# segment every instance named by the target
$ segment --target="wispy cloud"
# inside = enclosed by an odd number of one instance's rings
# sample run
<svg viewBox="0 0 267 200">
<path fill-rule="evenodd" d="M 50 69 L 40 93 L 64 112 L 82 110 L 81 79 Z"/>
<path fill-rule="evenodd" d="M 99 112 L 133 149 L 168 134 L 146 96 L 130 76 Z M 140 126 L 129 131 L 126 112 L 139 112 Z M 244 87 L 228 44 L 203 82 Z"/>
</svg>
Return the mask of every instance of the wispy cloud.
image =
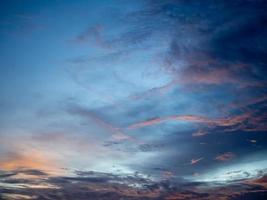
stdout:
<svg viewBox="0 0 267 200">
<path fill-rule="evenodd" d="M 208 132 L 207 131 L 199 130 L 198 131 L 193 133 L 192 136 L 194 137 L 198 137 L 203 136 L 208 134 Z"/>
<path fill-rule="evenodd" d="M 231 160 L 237 156 L 233 153 L 231 152 L 227 152 L 225 153 L 224 153 L 220 155 L 218 155 L 215 159 L 215 160 L 222 161 L 227 161 Z"/>
<path fill-rule="evenodd" d="M 130 136 L 123 132 L 124 131 L 120 128 L 110 124 L 111 123 L 108 123 L 99 117 L 94 113 L 87 109 L 83 107 L 77 106 L 71 106 L 73 107 L 69 107 L 67 110 L 70 114 L 77 115 L 81 116 L 94 121 L 96 123 L 103 128 L 107 130 L 107 132 L 111 134 L 112 138 L 119 141 L 128 140 L 136 142 L 138 141 L 133 137 Z"/>
<path fill-rule="evenodd" d="M 202 157 L 197 159 L 192 159 L 190 164 L 193 165 L 197 164 L 199 162 L 205 158 Z"/>
</svg>

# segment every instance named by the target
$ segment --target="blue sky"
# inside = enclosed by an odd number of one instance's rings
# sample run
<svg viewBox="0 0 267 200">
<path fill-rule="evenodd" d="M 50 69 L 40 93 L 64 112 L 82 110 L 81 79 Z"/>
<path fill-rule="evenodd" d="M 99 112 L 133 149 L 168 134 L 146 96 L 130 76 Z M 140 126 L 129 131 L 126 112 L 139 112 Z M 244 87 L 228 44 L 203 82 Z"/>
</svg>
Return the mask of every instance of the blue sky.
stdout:
<svg viewBox="0 0 267 200">
<path fill-rule="evenodd" d="M 144 196 L 134 196 L 138 199 L 152 198 L 165 199 L 177 196 L 184 197 L 184 193 L 178 191 L 174 194 L 170 191 L 170 187 L 180 187 L 193 192 L 188 195 L 205 192 L 197 187 L 211 188 L 208 198 L 213 199 L 224 189 L 212 188 L 210 183 L 219 182 L 220 186 L 230 190 L 233 186 L 225 187 L 230 183 L 236 184 L 241 198 L 246 192 L 243 184 L 258 185 L 266 192 L 265 174 L 267 169 L 266 148 L 266 103 L 267 99 L 266 80 L 266 2 L 261 0 L 253 1 L 244 0 L 232 1 L 151 1 L 147 0 L 129 1 L 112 0 L 102 1 L 21 1 L 1 1 L 0 32 L 0 190 L 10 188 L 10 180 L 21 180 L 25 176 L 32 181 L 41 180 L 43 176 L 49 177 L 46 185 L 54 185 L 53 190 L 66 187 L 71 187 L 80 192 L 80 186 L 86 184 L 97 194 L 97 187 L 110 189 L 113 182 L 122 182 L 125 193 L 113 192 L 127 198 L 137 191 L 132 182 L 140 186 Z M 42 196 L 44 191 L 32 192 L 18 188 L 14 192 L 6 193 L 0 199 L 19 198 Z M 165 188 L 163 192 L 147 191 L 144 185 L 154 185 Z M 72 180 L 70 177 L 82 182 L 77 189 L 71 181 L 62 186 L 62 179 Z M 83 177 L 96 177 L 106 181 L 100 183 L 91 179 L 85 184 Z M 168 181 L 168 188 L 163 187 L 164 181 Z"/>
</svg>

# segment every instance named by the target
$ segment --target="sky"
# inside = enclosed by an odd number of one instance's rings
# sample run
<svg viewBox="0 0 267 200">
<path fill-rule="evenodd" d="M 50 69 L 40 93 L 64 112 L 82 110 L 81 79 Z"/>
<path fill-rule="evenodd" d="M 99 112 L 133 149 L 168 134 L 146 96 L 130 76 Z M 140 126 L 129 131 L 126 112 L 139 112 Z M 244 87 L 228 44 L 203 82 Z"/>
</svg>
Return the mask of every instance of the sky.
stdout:
<svg viewBox="0 0 267 200">
<path fill-rule="evenodd" d="M 126 199 L 147 200 L 201 199 L 236 200 L 243 199 L 250 200 L 267 198 L 267 53 L 267 13 L 267 0 L 237 0 L 233 1 L 215 0 L 105 0 L 101 1 L 93 0 L 1 0 L 0 17 L 0 200 L 32 199 L 45 200 L 84 200 Z"/>
</svg>

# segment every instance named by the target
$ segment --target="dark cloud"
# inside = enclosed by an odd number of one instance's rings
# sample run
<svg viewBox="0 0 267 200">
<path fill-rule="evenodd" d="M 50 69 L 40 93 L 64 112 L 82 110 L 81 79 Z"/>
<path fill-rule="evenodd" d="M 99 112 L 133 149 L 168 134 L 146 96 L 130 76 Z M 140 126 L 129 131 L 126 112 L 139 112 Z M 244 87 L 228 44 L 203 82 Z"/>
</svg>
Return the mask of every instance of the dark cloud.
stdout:
<svg viewBox="0 0 267 200">
<path fill-rule="evenodd" d="M 195 182 L 188 182 L 180 183 L 180 186 L 175 185 L 169 181 L 155 182 L 135 176 L 122 176 L 105 173 L 101 173 L 90 171 L 77 171 L 75 177 L 48 177 L 44 180 L 40 180 L 36 182 L 31 182 L 36 185 L 41 184 L 50 185 L 50 187 L 39 188 L 32 185 L 27 181 L 22 179 L 18 182 L 6 181 L 11 184 L 18 183 L 25 183 L 29 184 L 27 187 L 7 188 L 0 186 L 1 195 L 0 196 L 3 199 L 22 199 L 27 197 L 31 197 L 37 199 L 82 199 L 102 199 L 125 199 L 134 200 L 145 199 L 149 200 L 172 199 L 179 199 L 183 200 L 188 199 L 216 199 L 220 197 L 220 199 L 239 199 L 247 197 L 250 198 L 261 198 L 266 197 L 266 182 L 265 177 L 245 183 L 239 182 L 234 182 L 228 186 L 217 184 L 215 182 L 216 187 L 210 187 L 207 183 Z"/>
<path fill-rule="evenodd" d="M 22 170 L 17 170 L 13 171 L 16 173 L 20 173 L 28 175 L 41 176 L 47 176 L 48 174 L 40 170 L 32 169 L 24 169 L 26 170 L 20 169 Z"/>
</svg>

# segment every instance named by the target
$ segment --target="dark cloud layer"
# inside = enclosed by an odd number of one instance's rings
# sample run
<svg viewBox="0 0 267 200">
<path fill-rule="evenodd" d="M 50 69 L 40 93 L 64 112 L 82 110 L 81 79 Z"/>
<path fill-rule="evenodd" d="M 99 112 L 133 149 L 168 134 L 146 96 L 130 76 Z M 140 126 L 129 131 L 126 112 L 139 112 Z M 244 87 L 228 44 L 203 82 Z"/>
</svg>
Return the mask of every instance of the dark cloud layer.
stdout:
<svg viewBox="0 0 267 200">
<path fill-rule="evenodd" d="M 178 187 L 174 185 L 171 181 L 159 182 L 155 182 L 136 176 L 116 176 L 111 174 L 94 172 L 84 172 L 76 171 L 77 177 L 54 177 L 47 176 L 43 180 L 43 172 L 35 170 L 19 171 L 18 169 L 14 174 L 28 174 L 29 171 L 34 171 L 35 176 L 39 177 L 38 181 L 29 179 L 28 181 L 17 178 L 13 179 L 12 177 L 6 178 L 1 177 L 1 184 L 9 183 L 14 184 L 22 184 L 21 187 L 15 188 L 10 187 L 11 185 L 5 187 L 1 186 L 0 189 L 1 193 L 0 197 L 3 199 L 46 199 L 54 200 L 55 199 L 88 199 L 86 200 L 93 199 L 97 200 L 104 199 L 145 199 L 149 200 L 172 199 L 229 199 L 233 200 L 240 199 L 261 199 L 266 198 L 267 193 L 265 177 L 249 182 L 234 182 L 226 186 L 214 183 L 214 185 L 210 186 L 206 183 L 197 182 L 189 183 L 185 182 Z M 35 187 L 39 185 L 48 186 L 50 187 Z M 29 184 L 24 186 L 23 184 Z"/>
</svg>

